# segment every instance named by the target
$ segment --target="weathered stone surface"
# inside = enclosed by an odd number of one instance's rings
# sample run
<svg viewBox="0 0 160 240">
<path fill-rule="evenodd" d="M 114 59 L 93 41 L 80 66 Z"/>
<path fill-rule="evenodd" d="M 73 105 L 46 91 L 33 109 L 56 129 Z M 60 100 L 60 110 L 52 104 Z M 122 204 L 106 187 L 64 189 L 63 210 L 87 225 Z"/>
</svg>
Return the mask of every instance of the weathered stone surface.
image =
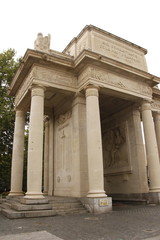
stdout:
<svg viewBox="0 0 160 240">
<path fill-rule="evenodd" d="M 5 236 L 1 236 L 0 239 L 1 240 L 12 240 L 10 239 L 15 240 L 37 240 L 35 239 L 42 240 L 64 240 L 60 238 L 55 236 L 56 235 L 52 235 L 52 234 L 45 231 L 38 231 L 36 232 L 23 233 L 17 234 L 13 234 Z"/>
<path fill-rule="evenodd" d="M 37 205 L 48 203 L 44 195 L 54 196 L 77 197 L 82 198 L 88 196 L 88 204 L 91 212 L 102 212 L 111 210 L 111 200 L 98 199 L 111 195 L 122 194 L 127 197 L 135 195 L 143 197 L 151 191 L 160 194 L 160 169 L 158 148 L 160 144 L 160 135 L 154 131 L 160 128 L 160 117 L 152 112 L 160 111 L 160 92 L 155 86 L 160 82 L 159 78 L 148 73 L 145 57 L 147 50 L 96 27 L 91 25 L 85 27 L 77 37 L 71 41 L 62 53 L 49 49 L 50 37 L 44 37 L 40 34 L 35 43 L 35 50 L 27 50 L 21 65 L 12 81 L 10 89 L 10 95 L 15 97 L 16 116 L 19 117 L 19 111 L 30 112 L 28 155 L 27 194 L 21 201 L 22 206 L 12 204 L 18 210 L 27 209 L 25 205 L 30 205 L 28 209 L 33 209 L 32 205 L 38 206 L 36 212 L 41 207 Z M 16 118 L 15 138 L 13 148 L 12 171 L 12 187 L 10 195 L 22 194 L 23 143 L 24 130 L 19 122 L 20 118 Z M 44 119 L 48 119 L 45 129 L 44 137 Z M 152 196 L 152 202 L 158 199 Z M 142 121 L 144 126 L 144 135 L 142 129 Z M 146 145 L 144 145 L 143 134 L 145 138 Z M 45 140 L 43 145 L 43 135 Z M 42 184 L 42 175 L 44 180 Z M 20 152 L 16 150 L 20 148 Z"/>
</svg>

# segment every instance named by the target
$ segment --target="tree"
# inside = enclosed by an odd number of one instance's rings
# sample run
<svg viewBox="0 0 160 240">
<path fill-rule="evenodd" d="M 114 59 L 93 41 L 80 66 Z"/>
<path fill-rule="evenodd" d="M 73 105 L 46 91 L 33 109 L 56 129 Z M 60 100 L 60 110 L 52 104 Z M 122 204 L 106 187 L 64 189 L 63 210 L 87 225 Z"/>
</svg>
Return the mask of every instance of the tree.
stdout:
<svg viewBox="0 0 160 240">
<path fill-rule="evenodd" d="M 15 50 L 11 49 L 8 50 L 1 53 L 0 54 L 0 192 L 7 190 L 10 188 L 11 163 L 12 147 L 13 142 L 14 124 L 15 119 L 14 104 L 14 98 L 9 96 L 8 93 L 8 88 L 19 65 L 20 61 L 20 59 L 15 60 Z"/>
</svg>

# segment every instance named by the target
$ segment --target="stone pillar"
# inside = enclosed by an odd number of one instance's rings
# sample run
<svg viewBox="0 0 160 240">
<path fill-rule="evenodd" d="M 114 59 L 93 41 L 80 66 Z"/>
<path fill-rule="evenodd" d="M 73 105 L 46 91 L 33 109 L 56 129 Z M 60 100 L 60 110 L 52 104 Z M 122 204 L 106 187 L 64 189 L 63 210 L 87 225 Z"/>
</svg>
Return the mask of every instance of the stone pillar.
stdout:
<svg viewBox="0 0 160 240">
<path fill-rule="evenodd" d="M 160 111 L 155 112 L 153 114 L 154 118 L 155 130 L 157 142 L 159 154 L 160 157 Z"/>
<path fill-rule="evenodd" d="M 43 194 L 46 195 L 48 195 L 48 179 L 49 163 L 49 119 L 47 116 L 45 119 L 45 132 L 44 147 L 44 185 L 43 183 L 44 187 Z"/>
<path fill-rule="evenodd" d="M 14 132 L 13 150 L 12 155 L 12 161 L 11 180 L 11 192 L 10 190 L 9 196 L 19 195 L 23 195 L 22 189 L 23 175 L 24 154 L 24 133 L 25 119 L 25 115 L 23 111 L 17 110 L 16 111 L 15 125 Z"/>
<path fill-rule="evenodd" d="M 101 127 L 100 119 L 99 104 L 99 96 L 98 87 L 91 85 L 86 88 L 86 111 L 87 133 L 87 143 L 88 163 L 89 185 L 89 191 L 87 197 L 106 197 L 104 189 L 104 184 L 103 163 L 102 148 Z"/>
<path fill-rule="evenodd" d="M 54 194 L 54 118 L 53 114 L 49 116 L 49 170 L 48 175 L 49 173 L 48 178 L 48 194 L 49 196 L 53 196 Z"/>
<path fill-rule="evenodd" d="M 42 167 L 43 145 L 43 129 L 44 107 L 44 91 L 45 89 L 41 86 L 33 86 L 31 89 L 31 106 L 30 115 L 29 136 L 28 151 L 27 182 L 27 192 L 25 198 L 44 198 L 43 194 L 42 193 Z"/>
<path fill-rule="evenodd" d="M 160 167 L 158 150 L 155 132 L 154 125 L 153 121 L 151 108 L 151 104 L 148 100 L 144 100 L 142 104 L 142 117 L 144 130 L 144 134 L 146 147 L 147 158 L 148 164 L 149 174 L 150 186 L 150 192 L 159 192 L 160 190 Z"/>
</svg>

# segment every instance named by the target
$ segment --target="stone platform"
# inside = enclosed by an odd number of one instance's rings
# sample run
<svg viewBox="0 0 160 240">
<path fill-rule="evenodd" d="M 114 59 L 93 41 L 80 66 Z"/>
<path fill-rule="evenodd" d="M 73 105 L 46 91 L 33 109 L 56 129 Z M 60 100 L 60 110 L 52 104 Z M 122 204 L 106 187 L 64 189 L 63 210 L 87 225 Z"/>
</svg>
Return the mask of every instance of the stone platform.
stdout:
<svg viewBox="0 0 160 240">
<path fill-rule="evenodd" d="M 66 197 L 47 197 L 44 199 L 26 199 L 22 197 L 7 197 L 6 201 L 3 201 L 3 202 L 0 206 L 2 214 L 8 218 L 12 219 L 17 218 L 27 218 L 42 217 L 46 217 L 58 215 L 62 215 L 72 213 L 87 213 L 87 211 L 82 204 L 79 199 Z"/>
</svg>

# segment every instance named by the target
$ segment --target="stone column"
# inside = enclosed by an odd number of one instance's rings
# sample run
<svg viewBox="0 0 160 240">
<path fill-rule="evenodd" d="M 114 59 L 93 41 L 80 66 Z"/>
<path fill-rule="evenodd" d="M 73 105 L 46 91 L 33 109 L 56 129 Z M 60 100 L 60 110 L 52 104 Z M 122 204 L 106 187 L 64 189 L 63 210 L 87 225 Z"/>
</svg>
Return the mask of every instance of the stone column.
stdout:
<svg viewBox="0 0 160 240">
<path fill-rule="evenodd" d="M 147 158 L 148 164 L 149 173 L 150 185 L 150 192 L 159 192 L 160 190 L 160 167 L 158 150 L 155 132 L 154 125 L 153 121 L 151 108 L 151 104 L 148 100 L 144 100 L 142 104 L 142 117 L 144 130 L 144 134 L 146 147 Z"/>
<path fill-rule="evenodd" d="M 23 177 L 23 172 L 24 154 L 24 133 L 25 119 L 25 115 L 23 111 L 17 110 L 16 111 L 15 125 L 14 132 L 13 150 L 12 155 L 12 161 L 11 180 L 11 192 L 10 190 L 9 196 L 19 195 L 23 195 L 22 189 Z"/>
<path fill-rule="evenodd" d="M 44 147 L 44 188 L 43 193 L 44 195 L 48 195 L 48 177 L 49 165 L 48 167 L 49 163 L 49 119 L 47 116 L 45 119 L 45 132 Z"/>
<path fill-rule="evenodd" d="M 98 87 L 91 85 L 86 88 L 86 111 L 87 133 L 87 143 L 88 163 L 89 185 L 89 191 L 87 197 L 106 197 L 104 189 L 104 184 L 103 163 L 102 149 L 101 128 L 100 118 L 99 105 L 99 96 Z"/>
<path fill-rule="evenodd" d="M 43 194 L 42 193 L 42 167 L 43 145 L 43 129 L 44 107 L 44 91 L 45 89 L 41 86 L 33 86 L 31 89 L 31 106 L 30 115 L 29 136 L 28 151 L 27 182 L 27 192 L 25 198 L 44 198 Z"/>
<path fill-rule="evenodd" d="M 49 168 L 48 175 L 49 173 L 48 178 L 48 194 L 49 196 L 53 196 L 54 194 L 54 118 L 53 114 L 49 116 Z"/>
<path fill-rule="evenodd" d="M 155 112 L 153 113 L 154 119 L 155 129 L 157 142 L 159 154 L 160 157 L 160 111 Z"/>
</svg>

